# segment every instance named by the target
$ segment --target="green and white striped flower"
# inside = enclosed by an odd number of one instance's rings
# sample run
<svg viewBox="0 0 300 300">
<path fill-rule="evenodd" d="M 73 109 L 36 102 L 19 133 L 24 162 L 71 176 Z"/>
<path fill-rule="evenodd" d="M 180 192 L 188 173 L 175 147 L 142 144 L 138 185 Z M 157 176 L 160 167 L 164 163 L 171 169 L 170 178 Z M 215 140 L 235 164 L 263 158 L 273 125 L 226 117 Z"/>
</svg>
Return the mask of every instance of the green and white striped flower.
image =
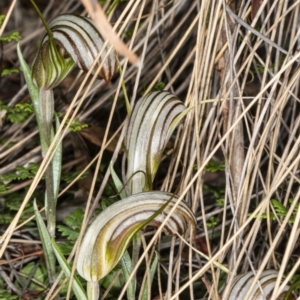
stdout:
<svg viewBox="0 0 300 300">
<path fill-rule="evenodd" d="M 278 271 L 269 269 L 271 270 L 264 270 L 261 274 L 257 281 L 254 281 L 256 275 L 252 272 L 248 272 L 243 274 L 238 275 L 235 277 L 231 287 L 228 299 L 231 300 L 242 300 L 247 299 L 256 300 L 271 299 L 274 290 L 278 277 Z M 272 299 L 285 299 L 290 289 L 290 285 L 286 285 L 282 290 L 280 294 L 273 298 Z M 296 300 L 296 295 L 292 291 L 287 299 L 292 300 Z"/>
<path fill-rule="evenodd" d="M 146 192 L 133 195 L 119 201 L 110 206 L 100 213 L 90 226 L 84 237 L 80 250 L 78 258 L 77 267 L 79 274 L 89 282 L 96 282 L 108 274 L 116 265 L 126 249 L 132 238 L 138 231 L 147 225 L 159 226 L 168 214 L 178 199 L 178 197 L 166 192 L 153 191 L 151 192 Z M 196 220 L 193 213 L 185 202 L 181 201 L 176 208 L 173 214 L 171 215 L 163 229 L 165 233 L 169 235 L 182 234 L 187 230 L 190 224 L 194 230 L 196 226 Z M 162 211 L 160 211 L 163 205 L 166 205 Z"/>
<path fill-rule="evenodd" d="M 49 25 L 50 30 L 44 37 L 37 55 L 34 61 L 32 69 L 32 75 L 35 82 L 39 88 L 51 89 L 58 85 L 69 73 L 76 65 L 84 71 L 88 72 L 95 60 L 101 50 L 101 56 L 93 70 L 93 74 L 104 60 L 103 65 L 99 73 L 99 78 L 103 78 L 107 82 L 109 82 L 117 69 L 117 61 L 115 52 L 112 50 L 108 53 L 110 46 L 103 48 L 104 40 L 91 19 L 70 14 L 62 14 L 52 20 Z"/>
<path fill-rule="evenodd" d="M 148 191 L 152 189 L 152 183 L 157 171 L 166 145 L 174 129 L 186 114 L 189 110 L 184 105 L 176 96 L 166 91 L 153 92 L 141 98 L 135 105 L 131 114 L 125 139 L 125 143 L 127 154 L 127 165 L 126 180 L 129 187 L 129 194 L 134 194 L 144 191 Z"/>
</svg>

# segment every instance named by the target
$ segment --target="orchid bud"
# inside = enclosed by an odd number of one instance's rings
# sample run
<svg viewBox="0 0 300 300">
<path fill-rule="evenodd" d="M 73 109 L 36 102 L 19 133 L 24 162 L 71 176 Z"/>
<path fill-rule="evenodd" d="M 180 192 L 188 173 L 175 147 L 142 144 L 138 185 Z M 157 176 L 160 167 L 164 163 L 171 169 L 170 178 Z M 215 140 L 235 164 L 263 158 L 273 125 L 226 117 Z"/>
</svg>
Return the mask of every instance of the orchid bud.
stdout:
<svg viewBox="0 0 300 300">
<path fill-rule="evenodd" d="M 116 71 L 117 67 L 116 53 L 112 50 L 105 59 L 110 47 L 108 44 L 103 50 L 104 41 L 92 20 L 87 18 L 70 14 L 62 14 L 52 20 L 49 25 L 50 31 L 44 36 L 39 50 L 33 64 L 32 71 L 32 77 L 39 88 L 51 89 L 58 85 L 69 73 L 73 68 L 76 65 L 84 71 L 88 72 L 100 51 L 102 53 L 99 60 L 93 70 L 93 75 L 104 59 L 103 65 L 97 77 L 102 78 L 108 83 Z"/>
<path fill-rule="evenodd" d="M 176 96 L 166 91 L 153 92 L 141 98 L 135 105 L 131 114 L 125 139 L 125 143 L 127 154 L 127 166 L 126 179 L 129 186 L 130 194 L 133 194 L 152 189 L 152 183 L 157 172 L 159 164 L 161 160 L 164 149 L 173 131 L 189 110 L 184 105 Z"/>
<path fill-rule="evenodd" d="M 97 282 L 111 271 L 119 261 L 127 247 L 132 237 L 141 229 L 147 225 L 159 226 L 164 220 L 178 199 L 178 197 L 166 192 L 154 191 L 136 194 L 116 202 L 101 212 L 88 228 L 80 248 L 77 265 L 77 269 L 80 275 L 89 282 Z M 194 230 L 196 227 L 196 220 L 193 213 L 185 202 L 181 201 L 171 215 L 163 229 L 166 234 L 173 235 L 177 233 L 182 234 L 187 230 L 190 224 Z M 166 205 L 160 213 L 159 210 L 164 205 Z"/>
</svg>

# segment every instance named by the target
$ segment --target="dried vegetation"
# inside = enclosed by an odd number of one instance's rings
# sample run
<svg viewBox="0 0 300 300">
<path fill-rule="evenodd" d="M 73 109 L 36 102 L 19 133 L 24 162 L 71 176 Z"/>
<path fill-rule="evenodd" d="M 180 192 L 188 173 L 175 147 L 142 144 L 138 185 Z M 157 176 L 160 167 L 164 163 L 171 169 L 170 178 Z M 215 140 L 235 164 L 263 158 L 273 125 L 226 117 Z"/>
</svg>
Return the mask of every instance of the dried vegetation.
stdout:
<svg viewBox="0 0 300 300">
<path fill-rule="evenodd" d="M 177 190 L 194 210 L 198 223 L 196 239 L 192 241 L 186 236 L 187 244 L 178 238 L 157 238 L 153 245 L 160 254 L 160 261 L 153 285 L 151 299 L 217 299 L 222 292 L 224 300 L 234 275 L 252 270 L 276 269 L 289 280 L 300 272 L 299 243 L 300 156 L 299 73 L 300 51 L 300 1 L 232 1 L 132 0 L 118 3 L 109 14 L 109 20 L 126 43 L 140 59 L 140 67 L 132 66 L 126 58 L 120 57 L 122 71 L 107 85 L 101 81 L 93 81 L 75 69 L 55 91 L 55 109 L 62 117 L 77 118 L 89 127 L 75 133 L 66 130 L 63 142 L 63 171 L 70 174 L 79 171 L 87 173 L 84 179 L 76 179 L 70 184 L 62 183 L 58 211 L 59 219 L 68 214 L 72 208 L 79 207 L 93 211 L 109 193 L 107 188 L 112 185 L 107 168 L 110 160 L 116 161 L 116 171 L 121 175 L 122 159 L 122 129 L 126 115 L 124 100 L 125 89 L 132 105 L 142 95 L 154 89 L 165 89 L 175 94 L 188 106 L 193 107 L 169 144 L 155 182 L 155 189 L 173 192 Z M 10 227 L 2 221 L 1 232 L 2 254 L 0 270 L 4 287 L 23 298 L 37 291 L 28 288 L 31 281 L 21 280 L 19 271 L 31 261 L 37 266 L 43 262 L 41 247 L 31 233 L 35 228 L 19 224 L 27 218 L 16 215 Z M 16 166 L 28 166 L 29 162 L 41 163 L 36 123 L 32 115 L 20 124 L 11 123 L 7 118 L 7 110 L 2 110 L 0 115 L 1 127 L 1 175 L 15 170 Z M 44 29 L 28 1 L 1 1 L 1 11 L 9 18 L 3 35 L 18 29 L 22 38 L 20 42 L 23 54 L 28 63 L 32 62 Z M 36 178 L 9 182 L 10 188 L 1 195 L 1 209 L 4 215 L 12 195 L 19 194 L 25 199 L 19 211 L 23 210 L 27 201 L 32 204 L 32 195 L 42 194 L 44 182 Z M 21 73 L 1 78 L 1 101 L 10 108 L 27 101 L 29 96 Z M 37 4 L 48 21 L 63 12 L 86 14 L 79 0 L 57 1 L 38 0 Z M 18 67 L 15 41 L 1 45 L 1 68 Z M 152 230 L 145 231 L 145 241 L 149 243 Z M 113 1 L 107 0 L 103 6 L 106 12 Z M 49 287 L 45 287 L 44 297 L 50 299 Z M 226 274 L 214 262 L 227 268 L 230 272 Z M 140 282 L 147 270 L 141 267 Z M 279 280 L 274 292 L 279 293 L 281 286 Z M 197 252 L 205 253 L 208 259 Z M 126 89 L 122 88 L 123 79 Z"/>
</svg>

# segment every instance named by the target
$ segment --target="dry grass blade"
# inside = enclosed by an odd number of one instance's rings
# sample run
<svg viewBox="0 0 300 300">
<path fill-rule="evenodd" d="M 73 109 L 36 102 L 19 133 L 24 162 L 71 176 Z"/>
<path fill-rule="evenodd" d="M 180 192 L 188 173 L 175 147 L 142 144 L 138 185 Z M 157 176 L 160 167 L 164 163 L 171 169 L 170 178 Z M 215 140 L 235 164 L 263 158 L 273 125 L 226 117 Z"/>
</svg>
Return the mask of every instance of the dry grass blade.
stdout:
<svg viewBox="0 0 300 300">
<path fill-rule="evenodd" d="M 300 202 L 300 88 L 299 84 L 300 38 L 300 0 L 280 1 L 235 1 L 214 0 L 210 1 L 170 1 L 166 0 L 118 1 L 108 0 L 100 2 L 103 10 L 96 1 L 85 0 L 86 10 L 98 22 L 104 14 L 112 26 L 105 34 L 116 37 L 127 47 L 120 62 L 120 71 L 107 86 L 74 70 L 55 91 L 55 110 L 62 113 L 63 153 L 63 167 L 66 173 L 75 175 L 67 182 L 62 182 L 58 202 L 86 209 L 82 233 L 99 207 L 120 196 L 113 189 L 108 165 L 111 160 L 119 177 L 126 168 L 123 147 L 127 113 L 126 100 L 133 107 L 136 101 L 150 91 L 166 89 L 184 102 L 185 106 L 192 108 L 166 146 L 153 186 L 157 190 L 175 192 L 192 207 L 197 219 L 197 234 L 195 240 L 190 240 L 188 235 L 180 238 L 168 238 L 158 230 L 149 229 L 143 233 L 144 248 L 134 272 L 140 285 L 149 280 L 150 257 L 155 250 L 160 256 L 150 299 L 227 299 L 233 279 L 237 274 L 256 270 L 257 277 L 267 269 L 276 269 L 279 273 L 272 300 L 300 273 L 299 245 Z M 30 162 L 41 162 L 41 169 L 33 179 L 5 181 L 12 188 L 2 195 L 6 204 L 3 215 L 9 210 L 8 201 L 17 192 L 22 196 L 17 211 L 9 211 L 13 216 L 8 224 L 2 224 L 1 254 L 6 255 L 11 251 L 10 237 L 14 239 L 20 222 L 24 231 L 28 230 L 24 222 L 31 217 L 30 213 L 23 218 L 23 211 L 29 207 L 33 195 L 38 197 L 43 189 L 43 173 L 50 155 L 43 160 L 38 153 L 36 127 L 33 116 L 20 124 L 11 122 L 10 109 L 14 109 L 16 103 L 23 104 L 28 98 L 20 74 L 13 74 L 1 78 L 1 99 L 6 106 L 0 106 L 0 110 L 5 110 L 1 134 L 1 177 L 16 171 L 15 166 L 27 167 Z M 11 33 L 17 25 L 23 38 L 21 42 L 24 57 L 31 63 L 35 52 L 35 46 L 42 31 L 30 9 L 21 1 L 10 14 L 5 32 Z M 73 1 L 66 7 L 58 0 L 50 1 L 38 0 L 49 21 L 59 12 L 84 14 L 84 8 L 79 1 Z M 102 284 L 103 296 L 124 299 L 129 281 L 121 287 L 116 284 L 124 276 L 118 271 L 111 274 L 111 284 Z M 14 43 L 3 43 L 2 61 L 5 68 L 17 65 Z M 80 133 L 67 130 L 76 120 L 89 126 Z M 7 286 L 16 285 L 18 280 L 8 267 L 2 274 L 11 275 Z M 77 242 L 68 260 L 76 262 Z M 85 165 L 78 159 L 78 148 L 85 157 Z M 137 55 L 143 66 L 138 68 L 127 62 L 137 63 Z M 51 294 L 59 291 L 58 283 L 51 287 Z M 89 176 L 83 184 L 82 176 L 85 172 Z M 8 266 L 15 266 L 20 256 Z M 115 43 L 108 39 L 109 43 L 115 47 Z M 51 299 L 50 291 L 45 299 Z"/>
</svg>

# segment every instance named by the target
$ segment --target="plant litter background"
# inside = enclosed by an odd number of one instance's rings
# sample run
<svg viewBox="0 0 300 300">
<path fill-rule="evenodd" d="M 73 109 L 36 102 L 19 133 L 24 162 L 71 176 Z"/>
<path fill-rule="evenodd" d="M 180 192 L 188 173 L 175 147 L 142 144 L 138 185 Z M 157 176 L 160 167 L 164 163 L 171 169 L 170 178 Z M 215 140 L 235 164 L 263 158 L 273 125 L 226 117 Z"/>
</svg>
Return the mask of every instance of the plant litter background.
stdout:
<svg viewBox="0 0 300 300">
<path fill-rule="evenodd" d="M 149 91 L 165 89 L 175 94 L 189 107 L 194 107 L 181 124 L 168 145 L 154 185 L 157 190 L 177 192 L 190 204 L 197 217 L 197 235 L 193 241 L 186 237 L 188 245 L 178 238 L 166 238 L 162 235 L 153 246 L 159 253 L 160 260 L 152 288 L 151 299 L 218 299 L 221 289 L 225 300 L 232 279 L 236 274 L 252 270 L 277 269 L 289 279 L 295 280 L 299 271 L 299 232 L 300 212 L 299 208 L 300 188 L 299 168 L 300 156 L 299 104 L 300 20 L 299 15 L 300 1 L 228 1 L 214 0 L 206 1 L 133 0 L 119 2 L 109 11 L 108 18 L 127 45 L 140 58 L 140 67 L 132 66 L 125 57 L 120 56 L 121 70 L 108 85 L 100 81 L 82 83 L 85 76 L 76 68 L 55 91 L 55 110 L 62 118 L 67 114 L 72 120 L 66 125 L 70 127 L 63 140 L 63 174 L 58 207 L 58 218 L 61 222 L 77 208 L 99 209 L 103 200 L 107 203 L 116 195 L 107 171 L 111 158 L 115 163 L 115 170 L 121 176 L 123 148 L 121 131 L 126 115 L 124 90 L 121 85 L 123 79 L 131 105 Z M 38 164 L 42 161 L 35 118 L 26 103 L 30 103 L 22 74 L 18 70 L 18 64 L 15 41 L 2 40 L 17 30 L 21 37 L 20 43 L 24 57 L 30 65 L 44 32 L 41 22 L 27 0 L 17 1 L 1 1 L 1 14 L 7 15 L 6 23 L 1 28 L 1 82 L 0 133 L 1 193 L 1 243 L 5 242 L 0 268 L 2 296 L 7 291 L 20 298 L 33 297 L 50 299 L 49 287 L 43 284 L 43 255 L 33 217 L 32 200 L 42 198 L 44 189 L 43 180 L 39 183 L 35 179 Z M 37 3 L 47 21 L 62 13 L 87 14 L 79 0 L 59 1 L 39 1 Z M 4 233 L 21 206 L 27 192 L 32 196 L 8 241 Z M 116 272 L 111 285 L 104 283 L 107 298 L 121 296 L 120 272 Z M 146 245 L 155 231 L 148 228 L 144 233 Z M 141 283 L 146 272 L 147 259 L 138 274 Z M 100 1 L 106 13 L 114 1 Z M 58 232 L 57 242 L 66 242 L 65 236 Z M 216 262 L 230 270 L 228 274 L 216 266 Z"/>
</svg>

